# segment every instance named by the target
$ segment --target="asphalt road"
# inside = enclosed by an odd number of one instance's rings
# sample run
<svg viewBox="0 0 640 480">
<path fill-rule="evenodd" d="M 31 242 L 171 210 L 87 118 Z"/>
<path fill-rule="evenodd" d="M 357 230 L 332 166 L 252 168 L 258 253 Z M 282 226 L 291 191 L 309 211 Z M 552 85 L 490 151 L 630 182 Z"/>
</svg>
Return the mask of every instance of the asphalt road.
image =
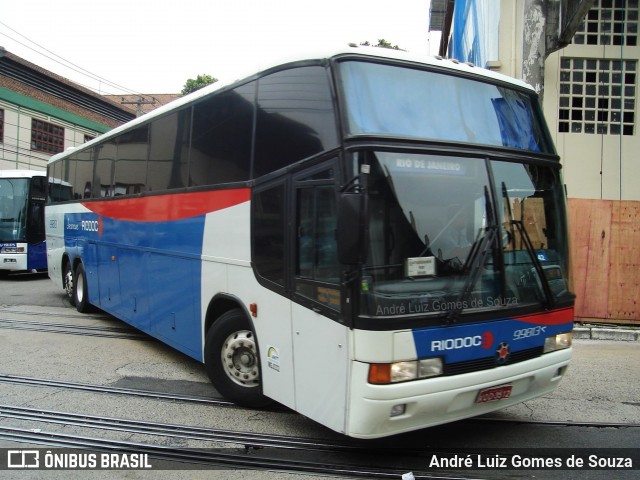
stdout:
<svg viewBox="0 0 640 480">
<path fill-rule="evenodd" d="M 21 385 L 2 381 L 1 376 L 24 377 L 124 389 L 138 389 L 213 399 L 220 397 L 210 384 L 202 365 L 99 311 L 88 315 L 79 314 L 69 304 L 64 295 L 45 274 L 8 275 L 0 279 L 0 406 L 6 406 L 137 420 L 261 434 L 274 434 L 342 442 L 345 438 L 289 410 L 257 411 L 132 396 L 97 393 L 52 386 Z M 556 391 L 545 397 L 514 406 L 490 415 L 491 421 L 465 421 L 399 436 L 371 445 L 429 448 L 447 452 L 469 449 L 490 448 L 508 452 L 512 449 L 569 449 L 582 455 L 599 454 L 604 446 L 625 454 L 640 446 L 640 342 L 579 340 L 574 343 L 574 355 L 568 372 Z M 0 412 L 0 427 L 53 431 L 72 436 L 88 435 L 117 440 L 134 440 L 141 443 L 184 448 L 230 448 L 226 442 L 203 442 L 190 438 L 125 433 L 107 429 L 88 429 L 63 422 L 56 425 L 23 419 L 7 418 Z M 509 476 L 528 478 L 637 478 L 640 474 L 640 465 L 634 465 L 635 469 L 575 471 L 537 470 L 533 472 L 510 471 L 488 468 L 480 472 L 462 472 L 455 470 L 456 475 L 478 478 L 503 478 Z M 85 478 L 90 473 L 92 478 L 176 478 L 176 471 L 155 470 L 151 472 L 133 471 L 72 472 L 68 471 L 26 472 L 0 471 L 2 478 Z M 180 471 L 180 478 L 253 479 L 279 479 L 316 478 L 324 475 L 233 469 Z M 377 454 L 375 461 L 402 469 L 392 455 Z M 406 464 L 407 468 L 427 467 L 428 460 L 417 457 Z M 28 448 L 24 444 L 0 439 L 0 448 Z M 555 425 L 526 424 L 526 421 L 559 422 Z M 320 465 L 330 460 L 318 454 L 313 461 Z M 607 426 L 578 425 L 574 423 L 599 422 Z M 341 458 L 347 463 L 356 457 L 347 455 Z M 449 477 L 454 471 L 447 470 L 439 473 Z"/>
</svg>

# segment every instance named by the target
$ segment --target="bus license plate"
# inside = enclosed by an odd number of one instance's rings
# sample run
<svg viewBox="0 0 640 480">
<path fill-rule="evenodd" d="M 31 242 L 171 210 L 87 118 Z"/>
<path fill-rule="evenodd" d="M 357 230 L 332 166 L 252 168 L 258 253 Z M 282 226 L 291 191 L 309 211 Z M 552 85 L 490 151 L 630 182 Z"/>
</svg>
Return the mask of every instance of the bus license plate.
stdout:
<svg viewBox="0 0 640 480">
<path fill-rule="evenodd" d="M 479 392 L 476 403 L 483 403 L 497 401 L 506 399 L 510 397 L 512 392 L 512 385 L 503 385 L 499 386 L 487 388 Z"/>
</svg>

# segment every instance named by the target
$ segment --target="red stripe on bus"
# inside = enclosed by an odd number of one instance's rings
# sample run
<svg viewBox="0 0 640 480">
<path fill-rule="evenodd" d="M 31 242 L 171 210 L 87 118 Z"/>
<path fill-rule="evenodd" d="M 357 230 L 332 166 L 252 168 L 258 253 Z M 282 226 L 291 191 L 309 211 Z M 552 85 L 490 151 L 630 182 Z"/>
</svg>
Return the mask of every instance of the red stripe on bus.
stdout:
<svg viewBox="0 0 640 480">
<path fill-rule="evenodd" d="M 565 309 L 528 315 L 514 318 L 515 320 L 528 323 L 533 323 L 541 325 L 558 325 L 573 322 L 574 320 L 574 308 L 567 308 Z"/>
<path fill-rule="evenodd" d="M 250 197 L 250 188 L 222 190 L 161 195 L 145 197 L 118 199 L 82 203 L 85 207 L 95 213 L 104 217 L 125 221 L 154 222 L 172 221 L 194 217 L 221 210 L 246 202 Z"/>
</svg>

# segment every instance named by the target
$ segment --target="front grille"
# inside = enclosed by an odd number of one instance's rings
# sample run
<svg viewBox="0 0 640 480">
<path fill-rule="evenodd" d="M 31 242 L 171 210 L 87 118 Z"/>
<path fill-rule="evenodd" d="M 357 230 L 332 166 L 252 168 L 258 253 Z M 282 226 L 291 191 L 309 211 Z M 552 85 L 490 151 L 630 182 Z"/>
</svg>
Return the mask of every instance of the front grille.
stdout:
<svg viewBox="0 0 640 480">
<path fill-rule="evenodd" d="M 449 364 L 445 364 L 443 375 L 448 376 L 496 368 L 501 366 L 510 365 L 538 357 L 543 354 L 543 347 L 535 347 L 537 348 L 528 349 L 516 352 L 511 352 L 506 362 L 502 364 L 497 364 L 495 356 L 479 359 Z"/>
</svg>

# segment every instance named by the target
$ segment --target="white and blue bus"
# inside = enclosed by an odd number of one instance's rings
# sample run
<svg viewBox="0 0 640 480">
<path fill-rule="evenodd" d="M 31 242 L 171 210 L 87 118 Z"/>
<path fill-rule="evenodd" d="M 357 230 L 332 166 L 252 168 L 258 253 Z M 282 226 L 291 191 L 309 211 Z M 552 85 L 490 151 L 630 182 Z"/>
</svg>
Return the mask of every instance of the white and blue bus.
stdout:
<svg viewBox="0 0 640 480">
<path fill-rule="evenodd" d="M 49 274 L 80 311 L 97 306 L 201 362 L 219 393 L 243 406 L 260 407 L 276 401 L 341 433 L 360 438 L 382 437 L 481 414 L 550 393 L 564 376 L 571 354 L 574 296 L 571 292 L 565 201 L 560 165 L 534 91 L 524 83 L 472 66 L 377 48 L 354 47 L 271 66 L 240 80 L 213 84 L 51 159 L 47 174 L 73 185 L 73 201 L 48 203 L 46 220 Z"/>
<path fill-rule="evenodd" d="M 0 270 L 4 273 L 12 271 L 20 271 L 43 270 L 47 268 L 44 221 L 46 197 L 46 186 L 47 180 L 45 171 L 23 170 L 0 170 Z"/>
</svg>

